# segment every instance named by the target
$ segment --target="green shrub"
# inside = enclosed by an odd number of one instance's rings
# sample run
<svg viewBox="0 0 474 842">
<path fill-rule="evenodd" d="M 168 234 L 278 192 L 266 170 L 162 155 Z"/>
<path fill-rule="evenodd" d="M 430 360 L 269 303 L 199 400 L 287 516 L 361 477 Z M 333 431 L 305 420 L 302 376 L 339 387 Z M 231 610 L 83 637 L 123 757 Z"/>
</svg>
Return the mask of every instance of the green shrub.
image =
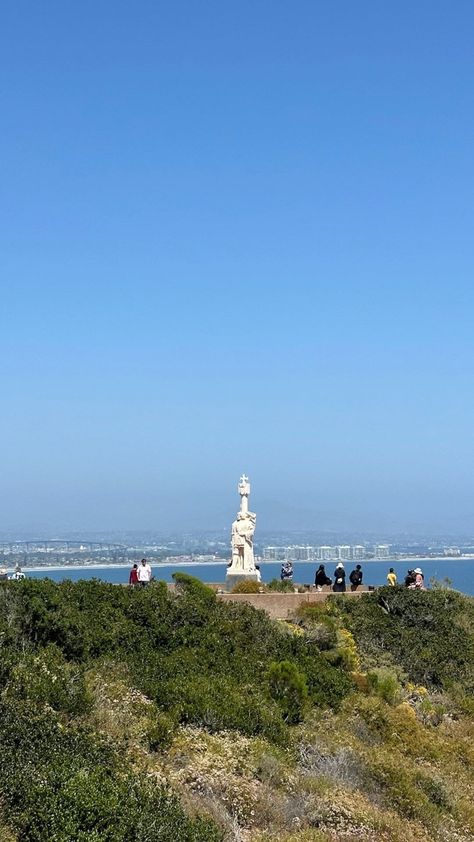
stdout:
<svg viewBox="0 0 474 842">
<path fill-rule="evenodd" d="M 65 660 L 59 648 L 53 643 L 35 653 L 26 653 L 12 669 L 3 694 L 8 698 L 27 700 L 40 706 L 48 705 L 55 710 L 67 712 L 72 715 L 83 713 L 90 709 L 91 700 L 85 686 L 84 673 L 82 668 Z"/>
<path fill-rule="evenodd" d="M 260 593 L 264 591 L 264 586 L 260 583 L 256 581 L 248 580 L 243 580 L 245 581 L 238 582 L 233 586 L 232 591 L 233 594 L 256 594 Z"/>
<path fill-rule="evenodd" d="M 360 772 L 364 794 L 441 833 L 447 812 L 457 823 L 464 806 L 445 774 L 441 761 L 447 758 L 450 770 L 469 769 L 470 732 L 455 744 L 450 735 L 462 723 L 443 723 L 444 709 L 458 712 L 472 683 L 473 603 L 452 591 L 418 593 L 386 588 L 356 600 L 330 598 L 324 606 L 310 606 L 301 611 L 298 635 L 247 604 L 219 601 L 214 592 L 194 578 L 178 573 L 174 593 L 161 582 L 144 589 L 119 588 L 98 582 L 60 583 L 33 581 L 0 584 L 0 675 L 3 691 L 0 701 L 0 823 L 22 842 L 177 842 L 217 842 L 222 835 L 211 822 L 186 818 L 178 802 L 149 779 L 138 780 L 135 763 L 158 765 L 177 761 L 174 752 L 165 760 L 147 758 L 146 751 L 166 752 L 180 723 L 188 723 L 214 731 L 233 731 L 260 739 L 250 741 L 287 757 L 298 734 L 311 732 L 312 718 L 294 732 L 291 726 L 301 721 L 311 706 L 339 708 L 344 698 L 353 694 L 339 716 L 315 714 L 314 723 L 342 729 L 341 747 L 347 735 L 363 756 Z M 417 684 L 441 687 L 447 692 L 397 705 L 405 670 Z M 353 774 L 346 751 L 331 751 L 330 767 Z M 364 659 L 361 692 L 355 694 L 350 671 L 357 665 L 358 654 Z M 271 762 L 259 773 L 264 780 L 277 780 L 279 765 Z M 292 584 L 276 582 L 278 591 L 292 590 Z M 438 729 L 423 726 L 420 719 L 441 724 Z M 91 711 L 83 675 L 95 704 Z M 86 721 L 96 729 L 95 733 L 80 725 Z M 439 746 L 446 737 L 446 752 Z"/>
<path fill-rule="evenodd" d="M 400 701 L 402 689 L 397 677 L 394 672 L 384 668 L 380 668 L 367 672 L 367 682 L 370 691 L 381 698 L 390 705 L 395 705 Z"/>
<path fill-rule="evenodd" d="M 393 662 L 400 666 L 413 682 L 426 686 L 450 690 L 455 685 L 462 686 L 465 696 L 474 693 L 474 600 L 453 591 L 445 590 L 423 591 L 388 587 L 379 589 L 375 594 L 362 595 L 358 600 L 346 600 L 341 606 L 342 618 L 354 635 L 359 649 L 369 662 L 377 664 L 389 654 Z"/>
<path fill-rule="evenodd" d="M 176 723 L 173 717 L 163 712 L 159 712 L 152 723 L 149 727 L 146 734 L 148 745 L 151 751 L 163 751 L 169 748 L 172 743 L 176 727 Z"/>
<path fill-rule="evenodd" d="M 175 583 L 178 592 L 182 592 L 189 597 L 204 602 L 209 607 L 215 603 L 216 597 L 214 590 L 203 583 L 197 578 L 179 571 L 172 574 L 172 577 Z"/>
<path fill-rule="evenodd" d="M 351 672 L 360 670 L 360 660 L 359 656 L 353 635 L 345 629 L 340 629 L 337 633 L 337 652 L 340 658 L 340 662 L 344 669 Z"/>
<path fill-rule="evenodd" d="M 27 703 L 3 704 L 0 704 L 0 796 L 4 812 L 9 824 L 24 842 L 71 842 L 88 842 L 128 842 L 132 839 L 140 842 L 220 842 L 221 834 L 211 822 L 204 820 L 192 821 L 186 817 L 176 799 L 163 791 L 149 779 L 140 781 L 135 778 L 123 757 L 115 754 L 111 747 L 84 730 L 66 730 L 52 713 L 39 713 Z"/>
<path fill-rule="evenodd" d="M 307 603 L 299 607 L 297 614 L 300 622 L 306 630 L 306 635 L 308 640 L 317 645 L 320 650 L 329 650 L 337 647 L 338 637 L 338 619 L 327 612 L 325 603 Z"/>
<path fill-rule="evenodd" d="M 437 828 L 442 818 L 442 811 L 451 811 L 450 803 L 442 785 L 429 774 L 405 762 L 403 757 L 394 751 L 390 756 L 384 752 L 377 751 L 373 753 L 368 765 L 369 774 L 376 786 L 378 791 L 390 806 L 408 818 L 420 821 L 432 831 Z"/>
<path fill-rule="evenodd" d="M 384 741 L 388 739 L 393 728 L 389 715 L 390 711 L 380 697 L 372 696 L 356 696 L 352 703 L 352 713 L 356 717 L 357 729 L 362 739 L 370 744 Z"/>
<path fill-rule="evenodd" d="M 451 812 L 452 806 L 451 801 L 442 783 L 438 780 L 424 773 L 420 773 L 417 778 L 417 785 L 426 795 L 435 806 L 447 812 Z"/>
<path fill-rule="evenodd" d="M 286 593 L 294 593 L 294 587 L 295 587 L 291 581 L 287 580 L 272 579 L 267 586 L 267 590 L 270 591 Z"/>
<path fill-rule="evenodd" d="M 232 728 L 247 734 L 264 734 L 278 741 L 283 741 L 285 727 L 279 705 L 269 702 L 260 678 L 274 661 L 289 661 L 299 673 L 306 673 L 311 703 L 338 706 L 349 689 L 341 670 L 324 659 L 310 641 L 298 640 L 268 618 L 266 614 L 246 604 L 220 602 L 212 590 L 186 574 L 176 573 L 176 593 L 170 593 L 162 582 L 145 589 L 121 588 L 93 581 L 57 584 L 49 581 L 27 580 L 11 588 L 13 603 L 7 605 L 12 642 L 5 657 L 0 657 L 0 670 L 12 696 L 36 700 L 71 714 L 80 712 L 82 671 L 98 662 L 123 664 L 136 688 L 178 721 L 204 725 L 213 729 Z M 44 660 L 43 651 L 55 652 L 61 680 L 44 687 L 45 677 L 34 659 Z M 32 655 L 23 668 L 17 668 L 24 650 Z M 160 746 L 161 736 L 157 733 L 149 738 L 153 745 Z M 77 692 L 65 698 L 74 686 Z"/>
<path fill-rule="evenodd" d="M 226 676 L 216 676 L 210 681 L 207 676 L 196 673 L 186 674 L 183 670 L 182 674 L 164 681 L 157 689 L 160 703 L 170 711 L 182 724 L 191 724 L 203 727 L 212 731 L 235 730 L 250 736 L 261 734 L 276 743 L 286 740 L 283 719 L 278 705 L 269 702 L 261 688 L 250 684 L 240 684 Z"/>
<path fill-rule="evenodd" d="M 313 704 L 322 707 L 331 707 L 336 710 L 340 707 L 342 701 L 353 689 L 352 681 L 344 669 L 335 667 L 328 662 L 327 658 L 316 649 L 308 646 L 301 650 L 297 660 L 298 665 L 305 675 L 310 699 Z"/>
<path fill-rule="evenodd" d="M 268 679 L 270 694 L 280 707 L 285 722 L 294 724 L 302 720 L 308 697 L 308 691 L 305 675 L 298 670 L 294 663 L 287 661 L 270 663 L 268 674 Z"/>
<path fill-rule="evenodd" d="M 320 651 L 328 651 L 335 648 L 337 644 L 337 630 L 331 623 L 330 618 L 328 618 L 328 622 L 323 621 L 319 623 L 315 623 L 307 633 L 307 639 L 316 645 Z"/>
</svg>

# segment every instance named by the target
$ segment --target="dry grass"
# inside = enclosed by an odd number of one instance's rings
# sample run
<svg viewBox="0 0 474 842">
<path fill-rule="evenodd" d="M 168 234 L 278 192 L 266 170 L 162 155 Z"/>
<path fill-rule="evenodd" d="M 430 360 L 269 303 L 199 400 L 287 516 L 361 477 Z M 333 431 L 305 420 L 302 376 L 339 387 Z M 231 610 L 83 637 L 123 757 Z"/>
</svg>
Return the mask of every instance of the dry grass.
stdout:
<svg viewBox="0 0 474 842">
<path fill-rule="evenodd" d="M 0 838 L 1 842 L 18 842 L 18 837 L 5 825 L 0 821 Z"/>
<path fill-rule="evenodd" d="M 169 751 L 158 754 L 147 749 L 147 734 L 157 713 L 155 704 L 134 689 L 125 670 L 104 664 L 87 675 L 88 687 L 95 701 L 88 723 L 125 747 L 136 766 L 166 783 L 177 792 L 190 815 L 208 813 L 223 830 L 225 842 L 337 842 L 347 840 L 366 840 L 370 842 L 466 842 L 474 840 L 474 723 L 469 719 L 443 715 L 435 727 L 425 715 L 430 698 L 418 688 L 411 689 L 402 703 L 392 706 L 379 697 L 360 692 L 347 699 L 339 713 L 317 711 L 294 731 L 293 749 L 276 748 L 261 738 L 252 738 L 233 733 L 209 733 L 199 728 L 179 727 Z M 5 842 L 15 842 L 14 837 L 4 835 Z"/>
<path fill-rule="evenodd" d="M 106 734 L 116 743 L 124 743 L 133 746 L 145 744 L 148 730 L 153 724 L 157 711 L 154 703 L 132 686 L 126 669 L 115 664 L 103 664 L 100 669 L 90 670 L 86 677 L 87 687 L 93 698 L 93 708 L 88 717 L 89 724 L 98 731 Z"/>
</svg>

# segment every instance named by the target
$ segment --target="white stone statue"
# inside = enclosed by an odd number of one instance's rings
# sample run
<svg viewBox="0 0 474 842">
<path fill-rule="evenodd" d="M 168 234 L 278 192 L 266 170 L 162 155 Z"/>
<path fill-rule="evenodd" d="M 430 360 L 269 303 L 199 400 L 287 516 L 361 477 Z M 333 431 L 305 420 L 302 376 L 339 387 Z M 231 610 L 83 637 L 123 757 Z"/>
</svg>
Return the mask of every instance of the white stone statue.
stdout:
<svg viewBox="0 0 474 842">
<path fill-rule="evenodd" d="M 248 510 L 248 499 L 250 492 L 250 484 L 247 477 L 244 473 L 239 480 L 238 489 L 241 498 L 240 509 L 232 525 L 231 539 L 232 543 L 232 561 L 227 573 L 228 578 L 237 577 L 249 578 L 260 580 L 260 575 L 255 566 L 253 547 L 253 538 L 256 522 L 256 514 Z"/>
<path fill-rule="evenodd" d="M 254 572 L 255 566 L 253 552 L 253 537 L 255 529 L 256 519 L 256 515 L 251 512 L 246 512 L 239 511 L 236 519 L 232 525 L 232 568 L 240 570 Z"/>
</svg>

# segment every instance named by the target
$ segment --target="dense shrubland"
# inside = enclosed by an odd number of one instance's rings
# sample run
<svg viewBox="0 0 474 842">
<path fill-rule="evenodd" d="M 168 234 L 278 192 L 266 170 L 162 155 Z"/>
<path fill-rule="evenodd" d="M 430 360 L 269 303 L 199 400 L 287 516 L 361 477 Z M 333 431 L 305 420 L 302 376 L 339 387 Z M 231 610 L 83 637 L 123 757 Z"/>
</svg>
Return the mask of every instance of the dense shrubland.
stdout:
<svg viewBox="0 0 474 842">
<path fill-rule="evenodd" d="M 30 580 L 0 584 L 0 837 L 23 842 L 62 842 L 91 839 L 97 842 L 191 842 L 250 839 L 314 840 L 347 838 L 462 841 L 474 837 L 471 724 L 469 695 L 474 687 L 474 613 L 472 600 L 442 589 L 424 593 L 387 588 L 355 600 L 332 596 L 325 604 L 305 607 L 295 625 L 270 621 L 264 613 L 244 604 L 221 602 L 213 591 L 184 574 L 176 574 L 176 593 L 170 593 L 162 582 L 138 591 L 92 581 L 75 583 Z M 407 823 L 403 835 L 398 836 L 401 817 Z"/>
<path fill-rule="evenodd" d="M 348 600 L 336 600 L 337 607 L 354 636 L 363 655 L 366 665 L 382 663 L 385 653 L 387 663 L 394 663 L 408 675 L 410 680 L 438 690 L 453 691 L 468 696 L 474 694 L 474 601 L 454 591 L 439 589 L 427 592 L 388 587 L 379 590 L 374 598 L 365 598 L 357 602 Z"/>
</svg>

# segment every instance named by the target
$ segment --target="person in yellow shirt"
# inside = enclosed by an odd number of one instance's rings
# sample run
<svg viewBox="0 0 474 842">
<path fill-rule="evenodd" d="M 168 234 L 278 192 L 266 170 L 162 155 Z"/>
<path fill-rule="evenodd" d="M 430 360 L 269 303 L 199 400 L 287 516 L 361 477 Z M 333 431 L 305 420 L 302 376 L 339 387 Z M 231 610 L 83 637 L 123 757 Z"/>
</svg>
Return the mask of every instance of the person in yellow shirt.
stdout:
<svg viewBox="0 0 474 842">
<path fill-rule="evenodd" d="M 397 578 L 396 573 L 395 573 L 393 568 L 390 568 L 389 572 L 387 575 L 387 579 L 389 583 L 390 586 L 395 586 L 397 583 Z"/>
</svg>

